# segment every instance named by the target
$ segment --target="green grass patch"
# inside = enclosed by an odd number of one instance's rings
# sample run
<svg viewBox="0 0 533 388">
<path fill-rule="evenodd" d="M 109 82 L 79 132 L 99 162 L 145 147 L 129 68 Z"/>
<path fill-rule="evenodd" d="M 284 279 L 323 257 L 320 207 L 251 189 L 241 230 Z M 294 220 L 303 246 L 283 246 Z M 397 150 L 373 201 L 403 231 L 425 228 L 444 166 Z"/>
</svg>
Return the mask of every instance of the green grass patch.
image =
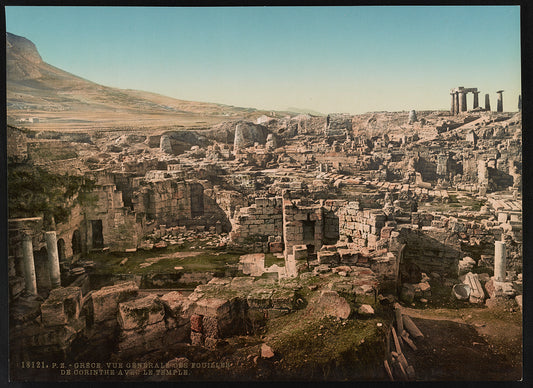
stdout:
<svg viewBox="0 0 533 388">
<path fill-rule="evenodd" d="M 54 161 L 70 159 L 79 157 L 76 151 L 72 149 L 64 149 L 52 151 L 44 146 L 40 148 L 36 148 L 32 150 L 32 157 L 44 160 Z"/>
<path fill-rule="evenodd" d="M 266 255 L 265 253 L 265 268 L 267 268 L 275 264 L 279 266 L 280 267 L 284 267 L 285 265 L 285 261 L 283 257 L 279 258 L 275 256 L 275 255 L 271 253 L 267 253 Z"/>
<path fill-rule="evenodd" d="M 364 320 L 356 319 L 341 321 L 328 317 L 309 316 L 306 310 L 302 310 L 268 321 L 267 326 L 267 335 L 268 342 L 281 356 L 288 365 L 289 369 L 297 370 L 326 378 L 329 377 L 354 375 L 360 377 L 364 377 L 365 373 L 382 362 L 385 346 L 385 324 L 381 327 L 376 326 L 379 321 L 383 324 L 384 320 L 378 317 Z"/>
<path fill-rule="evenodd" d="M 227 253 L 217 254 L 217 252 L 198 249 L 199 255 L 183 257 L 170 257 L 173 253 L 180 252 L 191 252 L 187 250 L 180 251 L 179 248 L 166 249 L 147 251 L 139 251 L 131 253 L 89 253 L 88 258 L 96 263 L 94 270 L 97 273 L 115 274 L 122 273 L 144 274 L 153 273 L 176 273 L 175 267 L 184 267 L 178 271 L 187 272 L 224 271 L 230 265 L 238 263 L 240 255 L 232 253 Z M 150 262 L 150 259 L 161 259 L 146 267 L 141 267 L 142 263 Z M 128 259 L 123 265 L 119 265 L 126 257 Z"/>
</svg>

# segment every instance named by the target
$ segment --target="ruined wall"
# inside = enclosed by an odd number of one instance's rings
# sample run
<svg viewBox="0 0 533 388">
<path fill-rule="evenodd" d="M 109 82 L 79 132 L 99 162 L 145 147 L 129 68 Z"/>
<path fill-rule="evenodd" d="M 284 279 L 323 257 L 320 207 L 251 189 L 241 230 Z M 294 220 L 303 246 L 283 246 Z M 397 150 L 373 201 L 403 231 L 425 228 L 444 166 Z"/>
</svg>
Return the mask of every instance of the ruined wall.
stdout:
<svg viewBox="0 0 533 388">
<path fill-rule="evenodd" d="M 18 163 L 22 162 L 27 159 L 28 155 L 28 151 L 27 146 L 28 139 L 25 131 L 19 129 L 11 126 L 7 126 L 7 137 L 6 142 L 8 159 L 13 162 Z"/>
<path fill-rule="evenodd" d="M 71 211 L 68 222 L 59 224 L 56 224 L 56 229 L 58 245 L 58 253 L 60 261 L 66 260 L 69 261 L 75 261 L 80 258 L 82 254 L 87 252 L 87 231 L 84 210 L 77 204 Z"/>
<path fill-rule="evenodd" d="M 400 264 L 404 268 L 412 263 L 416 265 L 423 272 L 427 273 L 436 272 L 441 274 L 456 275 L 458 262 L 462 257 L 460 246 L 460 242 L 458 236 L 450 234 L 447 230 L 439 228 L 433 228 L 429 230 L 417 230 L 406 228 L 402 228 L 399 232 L 398 241 L 402 244 L 406 245 L 403 253 L 403 257 Z"/>
<path fill-rule="evenodd" d="M 217 221 L 221 221 L 223 230 L 227 232 L 230 230 L 230 224 L 227 216 L 217 203 L 215 190 L 203 186 L 203 181 L 185 181 L 173 179 L 169 179 L 146 181 L 142 179 L 136 179 L 135 183 L 136 187 L 132 197 L 133 208 L 138 217 L 146 217 L 146 221 L 155 221 L 158 225 L 177 226 L 215 226 Z"/>
<path fill-rule="evenodd" d="M 499 190 L 503 190 L 513 185 L 514 178 L 505 172 L 501 171 L 494 167 L 489 167 L 487 162 L 484 160 L 478 160 L 478 181 L 479 185 L 485 188 L 488 192 Z"/>
<path fill-rule="evenodd" d="M 324 232 L 324 219 L 322 206 L 317 204 L 307 203 L 291 198 L 291 192 L 285 191 L 282 196 L 283 200 L 283 232 L 286 255 L 292 253 L 292 247 L 296 245 L 306 245 L 311 253 L 319 251 L 323 244 Z M 294 196 L 299 196 L 295 192 Z"/>
<path fill-rule="evenodd" d="M 32 141 L 27 143 L 27 153 L 29 158 L 37 162 L 45 162 L 57 160 L 69 159 L 77 157 L 77 154 L 70 142 L 57 140 L 41 140 L 39 141 Z"/>
<path fill-rule="evenodd" d="M 297 133 L 302 134 L 309 135 L 307 134 L 315 135 L 319 135 L 323 133 L 326 125 L 326 117 L 306 115 L 299 115 L 290 120 L 297 122 Z"/>
<path fill-rule="evenodd" d="M 327 245 L 335 244 L 339 240 L 340 236 L 340 214 L 348 202 L 343 200 L 327 200 L 323 202 L 324 230 L 324 244 Z"/>
<path fill-rule="evenodd" d="M 137 176 L 144 176 L 147 172 L 151 170 L 166 169 L 167 167 L 167 161 L 160 161 L 155 158 L 153 159 L 149 159 L 125 161 L 122 162 L 122 171 L 125 173 L 131 173 Z"/>
<path fill-rule="evenodd" d="M 93 193 L 97 198 L 96 205 L 92 208 L 86 210 L 86 233 L 87 249 L 102 249 L 107 247 L 112 251 L 120 251 L 137 247 L 138 236 L 136 232 L 136 216 L 130 209 L 125 207 L 122 198 L 122 193 L 116 189 L 115 184 L 103 184 L 96 187 Z"/>
<path fill-rule="evenodd" d="M 326 121 L 325 132 L 324 132 L 326 136 L 341 136 L 347 133 L 352 133 L 352 116 L 345 114 L 332 114 L 327 116 Z"/>
<path fill-rule="evenodd" d="M 226 214 L 229 219 L 234 218 L 236 210 L 237 212 L 241 207 L 246 207 L 248 204 L 244 195 L 239 192 L 232 190 L 222 190 L 218 187 L 214 187 L 216 200 L 217 203 L 220 207 Z"/>
<path fill-rule="evenodd" d="M 269 236 L 282 236 L 283 226 L 282 201 L 280 197 L 275 197 L 271 198 L 256 198 L 254 204 L 248 207 L 243 207 L 236 211 L 232 223 L 232 230 L 230 234 L 230 239 L 232 243 L 246 247 L 253 247 L 256 242 L 261 244 L 264 251 L 266 249 Z"/>
<path fill-rule="evenodd" d="M 437 179 L 437 163 L 433 161 L 428 159 L 427 157 L 419 156 L 420 157 L 415 157 L 414 161 L 414 165 L 415 171 L 420 173 L 424 181 L 433 181 Z"/>
<path fill-rule="evenodd" d="M 359 246 L 364 247 L 368 247 L 371 249 L 376 249 L 378 240 L 380 239 L 381 229 L 385 226 L 386 216 L 381 210 L 361 210 L 358 202 L 350 202 L 347 206 L 340 210 L 339 215 L 339 223 L 340 227 L 339 232 L 341 241 L 346 241 L 355 243 Z"/>
</svg>

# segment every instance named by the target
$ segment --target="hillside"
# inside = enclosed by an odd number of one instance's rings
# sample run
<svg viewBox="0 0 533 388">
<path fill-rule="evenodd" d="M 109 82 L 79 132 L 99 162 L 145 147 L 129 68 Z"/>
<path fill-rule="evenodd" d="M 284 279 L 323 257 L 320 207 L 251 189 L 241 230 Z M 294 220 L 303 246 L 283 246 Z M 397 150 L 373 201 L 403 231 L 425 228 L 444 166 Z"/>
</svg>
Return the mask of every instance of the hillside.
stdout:
<svg viewBox="0 0 533 388">
<path fill-rule="evenodd" d="M 201 127 L 232 119 L 247 119 L 252 120 L 266 113 L 272 113 L 249 108 L 243 108 L 220 104 L 180 100 L 148 92 L 107 87 L 84 79 L 55 67 L 43 61 L 36 47 L 30 40 L 7 32 L 6 42 L 7 98 L 8 122 L 12 124 L 22 123 L 33 127 L 57 129 L 64 128 L 75 129 L 123 127 L 133 126 L 154 127 L 170 125 L 192 127 Z M 38 118 L 38 123 L 32 123 L 27 120 L 34 117 Z"/>
</svg>

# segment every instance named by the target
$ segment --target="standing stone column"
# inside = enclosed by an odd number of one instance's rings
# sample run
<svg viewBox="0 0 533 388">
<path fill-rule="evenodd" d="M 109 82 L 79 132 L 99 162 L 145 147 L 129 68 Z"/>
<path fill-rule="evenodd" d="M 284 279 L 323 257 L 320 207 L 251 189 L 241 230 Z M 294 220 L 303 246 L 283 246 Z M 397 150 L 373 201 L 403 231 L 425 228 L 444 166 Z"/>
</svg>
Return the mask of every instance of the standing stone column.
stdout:
<svg viewBox="0 0 533 388">
<path fill-rule="evenodd" d="M 479 92 L 473 92 L 473 109 L 475 109 L 479 107 L 479 100 L 478 98 Z"/>
<path fill-rule="evenodd" d="M 455 109 L 455 93 L 453 92 L 450 93 L 451 97 L 451 114 L 454 115 L 456 114 Z"/>
<path fill-rule="evenodd" d="M 490 99 L 489 94 L 485 94 L 485 110 L 487 111 L 491 111 L 490 103 Z"/>
<path fill-rule="evenodd" d="M 494 270 L 494 277 L 496 281 L 502 282 L 506 280 L 506 253 L 505 242 L 501 241 L 496 241 L 495 244 Z"/>
<path fill-rule="evenodd" d="M 456 115 L 459 114 L 460 110 L 459 109 L 459 94 L 460 93 L 456 92 L 454 94 L 454 110 Z"/>
<path fill-rule="evenodd" d="M 25 285 L 25 289 L 28 293 L 36 295 L 37 291 L 36 277 L 33 252 L 32 238 L 29 234 L 24 234 L 22 240 L 24 271 Z"/>
<path fill-rule="evenodd" d="M 466 112 L 467 110 L 467 105 L 466 92 L 462 91 L 459 92 L 460 111 L 462 112 Z"/>
<path fill-rule="evenodd" d="M 57 288 L 61 286 L 59 258 L 57 246 L 56 231 L 50 231 L 45 233 L 45 238 L 47 247 L 48 255 L 48 263 L 49 267 L 50 277 L 52 288 Z"/>
<path fill-rule="evenodd" d="M 498 92 L 497 90 L 497 112 L 503 112 L 503 90 L 499 90 Z"/>
<path fill-rule="evenodd" d="M 413 123 L 418 121 L 415 110 L 411 110 L 409 114 L 408 121 L 409 124 L 413 124 Z"/>
</svg>

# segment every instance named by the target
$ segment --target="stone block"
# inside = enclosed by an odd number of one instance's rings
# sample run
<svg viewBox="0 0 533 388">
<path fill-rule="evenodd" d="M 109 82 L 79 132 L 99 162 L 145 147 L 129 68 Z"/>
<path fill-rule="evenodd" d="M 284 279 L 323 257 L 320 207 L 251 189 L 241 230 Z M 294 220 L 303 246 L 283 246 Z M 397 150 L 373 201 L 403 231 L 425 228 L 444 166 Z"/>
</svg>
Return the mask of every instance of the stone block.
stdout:
<svg viewBox="0 0 533 388">
<path fill-rule="evenodd" d="M 307 259 L 308 254 L 306 245 L 294 245 L 293 248 L 293 253 L 295 260 L 302 260 Z"/>
<path fill-rule="evenodd" d="M 179 325 L 181 320 L 188 320 L 191 314 L 191 307 L 192 303 L 189 299 L 179 292 L 175 291 L 162 295 L 159 300 L 163 303 L 167 315 L 177 320 Z"/>
<path fill-rule="evenodd" d="M 67 318 L 64 312 L 64 307 L 62 301 L 55 301 L 49 302 L 47 301 L 41 305 L 41 319 L 44 326 L 48 327 L 61 325 L 65 325 L 67 322 Z"/>
<path fill-rule="evenodd" d="M 165 343 L 165 339 L 167 330 L 164 321 L 159 321 L 161 322 L 146 326 L 139 330 L 123 330 L 120 335 L 119 339 L 118 348 L 120 352 L 128 354 L 133 354 L 150 351 L 161 348 Z"/>
<path fill-rule="evenodd" d="M 358 260 L 359 254 L 357 251 L 350 249 L 339 249 L 338 251 L 340 258 L 340 262 L 347 265 L 356 264 Z"/>
<path fill-rule="evenodd" d="M 218 319 L 214 317 L 208 316 L 204 316 L 202 322 L 202 332 L 206 337 L 215 338 L 220 338 L 221 336 Z"/>
<path fill-rule="evenodd" d="M 272 307 L 275 309 L 286 309 L 291 310 L 294 308 L 295 296 L 295 291 L 290 289 L 276 289 L 273 293 L 271 298 L 272 302 Z"/>
<path fill-rule="evenodd" d="M 254 279 L 249 277 L 236 277 L 234 278 L 233 278 L 230 285 L 232 289 L 243 289 L 247 290 L 251 288 L 253 283 L 254 283 Z"/>
<path fill-rule="evenodd" d="M 209 349 L 215 349 L 218 347 L 220 343 L 220 339 L 206 336 L 204 340 L 204 346 Z"/>
<path fill-rule="evenodd" d="M 412 284 L 408 283 L 404 283 L 401 290 L 400 297 L 401 300 L 407 303 L 411 303 L 414 301 L 415 297 L 415 288 Z"/>
<path fill-rule="evenodd" d="M 194 346 L 204 346 L 205 336 L 201 333 L 199 333 L 191 331 L 191 345 Z"/>
<path fill-rule="evenodd" d="M 194 309 L 194 313 L 199 315 L 215 317 L 220 317 L 227 316 L 230 311 L 230 304 L 227 299 L 215 298 L 202 298 L 195 303 Z"/>
<path fill-rule="evenodd" d="M 123 330 L 127 330 L 140 329 L 150 325 L 163 321 L 165 314 L 163 304 L 156 295 L 150 295 L 143 298 L 121 303 L 119 305 L 118 321 L 120 326 Z"/>
<path fill-rule="evenodd" d="M 270 253 L 279 253 L 283 252 L 284 248 L 284 244 L 281 242 L 270 242 L 269 245 L 269 249 Z"/>
<path fill-rule="evenodd" d="M 50 292 L 49 296 L 41 306 L 41 316 L 43 325 L 50 326 L 63 325 L 75 320 L 79 317 L 81 306 L 81 288 L 77 287 L 56 288 Z"/>
<path fill-rule="evenodd" d="M 272 307 L 272 301 L 271 299 L 273 294 L 273 290 L 263 289 L 256 289 L 249 294 L 247 298 L 248 306 L 251 308 L 257 308 L 266 309 Z"/>
<path fill-rule="evenodd" d="M 391 234 L 391 232 L 395 229 L 392 227 L 383 227 L 381 230 L 380 235 L 381 239 L 386 239 L 390 238 Z"/>
<path fill-rule="evenodd" d="M 202 326 L 203 320 L 203 316 L 201 315 L 196 314 L 192 314 L 190 318 L 190 322 L 191 330 L 195 332 L 201 333 L 203 330 L 203 324 Z"/>
<path fill-rule="evenodd" d="M 370 316 L 374 315 L 374 311 L 373 307 L 367 304 L 362 304 L 358 309 L 357 313 L 362 316 Z"/>
<path fill-rule="evenodd" d="M 138 286 L 133 282 L 126 282 L 115 285 L 106 287 L 92 293 L 92 298 L 93 316 L 94 322 L 100 322 L 116 318 L 118 310 L 118 304 L 136 296 L 138 292 Z"/>
<path fill-rule="evenodd" d="M 264 358 L 270 358 L 274 357 L 274 353 L 271 347 L 264 343 L 261 346 L 261 357 Z"/>
<path fill-rule="evenodd" d="M 325 314 L 343 319 L 347 319 L 351 313 L 351 309 L 347 301 L 343 297 L 339 296 L 337 292 L 329 290 L 323 290 L 318 300 L 318 306 Z"/>
<path fill-rule="evenodd" d="M 320 251 L 318 252 L 317 253 L 317 257 L 320 264 L 338 264 L 340 260 L 340 257 L 338 252 L 334 251 Z"/>
</svg>

